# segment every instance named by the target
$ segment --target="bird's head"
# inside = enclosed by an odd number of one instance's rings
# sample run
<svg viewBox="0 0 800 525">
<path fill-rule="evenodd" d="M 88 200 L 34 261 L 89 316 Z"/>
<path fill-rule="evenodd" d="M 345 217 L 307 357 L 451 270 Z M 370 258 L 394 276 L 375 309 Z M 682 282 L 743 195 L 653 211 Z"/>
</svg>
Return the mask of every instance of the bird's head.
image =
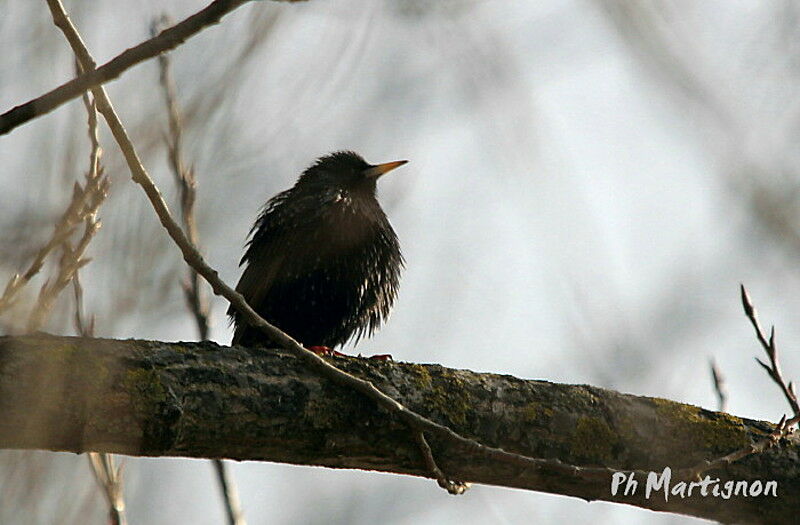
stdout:
<svg viewBox="0 0 800 525">
<path fill-rule="evenodd" d="M 368 163 L 359 155 L 351 151 L 339 151 L 319 158 L 315 163 L 303 172 L 298 181 L 296 187 L 305 190 L 342 190 L 353 196 L 374 196 L 375 192 L 377 179 L 384 174 L 409 162 L 405 160 L 373 165 Z"/>
</svg>

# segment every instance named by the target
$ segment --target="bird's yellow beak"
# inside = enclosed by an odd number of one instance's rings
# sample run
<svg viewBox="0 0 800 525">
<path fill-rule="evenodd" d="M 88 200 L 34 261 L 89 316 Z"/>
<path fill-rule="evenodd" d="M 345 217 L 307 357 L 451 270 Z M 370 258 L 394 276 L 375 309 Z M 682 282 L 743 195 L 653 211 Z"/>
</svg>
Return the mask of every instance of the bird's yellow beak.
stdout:
<svg viewBox="0 0 800 525">
<path fill-rule="evenodd" d="M 389 162 L 372 166 L 363 171 L 365 177 L 370 178 L 377 178 L 384 174 L 401 166 L 407 163 L 407 160 L 397 161 Z"/>
</svg>

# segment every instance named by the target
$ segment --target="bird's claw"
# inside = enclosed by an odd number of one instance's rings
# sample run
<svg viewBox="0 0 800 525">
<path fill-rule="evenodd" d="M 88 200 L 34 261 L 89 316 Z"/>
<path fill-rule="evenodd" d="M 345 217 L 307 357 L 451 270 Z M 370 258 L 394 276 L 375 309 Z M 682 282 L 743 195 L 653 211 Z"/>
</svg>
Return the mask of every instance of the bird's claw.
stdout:
<svg viewBox="0 0 800 525">
<path fill-rule="evenodd" d="M 316 345 L 307 347 L 307 351 L 308 350 L 322 357 L 328 357 L 332 356 L 337 357 L 347 357 L 345 354 L 338 352 L 327 346 L 321 345 Z"/>
<path fill-rule="evenodd" d="M 354 357 L 349 355 L 339 352 L 327 346 L 320 345 L 310 346 L 305 348 L 321 357 Z M 376 355 L 368 356 L 367 359 L 383 361 L 393 361 L 393 358 L 391 354 L 378 354 Z M 360 353 L 357 357 L 364 358 Z"/>
</svg>

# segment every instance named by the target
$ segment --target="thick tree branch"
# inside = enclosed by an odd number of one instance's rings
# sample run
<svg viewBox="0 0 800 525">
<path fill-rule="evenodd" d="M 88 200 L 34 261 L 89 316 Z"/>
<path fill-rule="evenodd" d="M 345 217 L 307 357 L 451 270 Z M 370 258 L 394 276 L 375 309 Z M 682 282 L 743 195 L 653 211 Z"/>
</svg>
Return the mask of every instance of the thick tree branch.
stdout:
<svg viewBox="0 0 800 525">
<path fill-rule="evenodd" d="M 219 347 L 213 343 L 172 343 L 30 336 L 0 338 L 0 448 L 29 448 L 83 452 L 89 450 L 137 455 L 230 458 L 385 471 L 428 477 L 432 475 L 402 417 L 381 408 L 349 388 L 315 374 L 297 357 L 285 351 Z M 774 426 L 661 399 L 626 395 L 589 386 L 574 386 L 416 364 L 353 359 L 335 359 L 337 366 L 372 383 L 418 413 L 491 446 L 552 461 L 533 468 L 501 461 L 434 434 L 427 436 L 438 465 L 451 476 L 468 481 L 625 503 L 651 509 L 689 514 L 726 522 L 795 523 L 800 500 L 800 439 L 795 435 L 781 440 L 781 445 L 707 473 L 717 479 L 778 481 L 777 496 L 713 498 L 671 496 L 666 502 L 662 491 L 645 500 L 643 490 L 648 470 L 660 473 L 667 465 L 675 471 L 734 452 L 768 437 Z M 611 495 L 611 477 L 616 470 L 632 471 L 642 486 L 635 496 Z M 582 466 L 576 469 L 560 468 L 557 461 Z"/>
</svg>

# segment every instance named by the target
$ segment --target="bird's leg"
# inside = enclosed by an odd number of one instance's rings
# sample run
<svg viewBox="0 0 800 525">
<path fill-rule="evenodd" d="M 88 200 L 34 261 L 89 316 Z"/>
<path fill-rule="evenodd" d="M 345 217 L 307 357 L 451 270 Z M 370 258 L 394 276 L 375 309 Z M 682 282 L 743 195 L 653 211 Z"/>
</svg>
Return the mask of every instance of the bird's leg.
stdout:
<svg viewBox="0 0 800 525">
<path fill-rule="evenodd" d="M 307 351 L 308 350 L 320 356 L 348 357 L 347 355 L 334 350 L 328 346 L 320 345 L 315 345 L 307 347 Z"/>
</svg>

